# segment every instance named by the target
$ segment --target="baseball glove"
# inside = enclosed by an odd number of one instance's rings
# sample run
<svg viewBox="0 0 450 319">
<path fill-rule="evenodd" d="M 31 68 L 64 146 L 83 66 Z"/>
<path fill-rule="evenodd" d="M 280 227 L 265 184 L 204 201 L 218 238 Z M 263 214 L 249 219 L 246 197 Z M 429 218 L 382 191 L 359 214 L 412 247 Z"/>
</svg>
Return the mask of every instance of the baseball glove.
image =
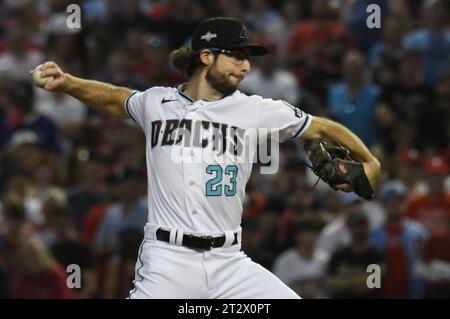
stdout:
<svg viewBox="0 0 450 319">
<path fill-rule="evenodd" d="M 336 185 L 347 183 L 351 185 L 353 192 L 364 199 L 369 200 L 373 197 L 374 192 L 368 178 L 365 173 L 362 163 L 354 160 L 350 156 L 350 152 L 345 148 L 341 146 L 337 147 L 327 145 L 326 141 L 310 141 L 305 144 L 305 149 L 312 164 L 311 168 L 316 175 L 325 182 L 329 184 L 333 189 L 337 190 Z"/>
</svg>

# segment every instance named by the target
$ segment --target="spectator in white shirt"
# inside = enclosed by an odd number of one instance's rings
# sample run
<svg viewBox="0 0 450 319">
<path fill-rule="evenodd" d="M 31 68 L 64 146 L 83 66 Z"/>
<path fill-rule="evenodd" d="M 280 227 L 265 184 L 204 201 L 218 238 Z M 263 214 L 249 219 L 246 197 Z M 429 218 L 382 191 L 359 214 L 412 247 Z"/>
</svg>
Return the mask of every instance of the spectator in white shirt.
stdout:
<svg viewBox="0 0 450 319">
<path fill-rule="evenodd" d="M 255 65 L 250 73 L 243 80 L 240 85 L 240 90 L 249 94 L 254 94 L 262 96 L 266 98 L 279 99 L 284 100 L 295 106 L 299 102 L 300 94 L 299 86 L 296 78 L 292 73 L 277 66 L 276 59 L 276 45 L 272 42 L 268 42 L 264 45 L 269 49 L 269 54 L 259 57 L 255 61 Z"/>
<path fill-rule="evenodd" d="M 322 286 L 322 280 L 325 270 L 325 265 L 316 259 L 314 259 L 314 248 L 321 226 L 321 222 L 314 220 L 298 220 L 294 226 L 294 235 L 296 245 L 278 256 L 275 262 L 273 272 L 279 278 L 286 284 L 301 295 L 303 299 L 314 298 L 324 298 L 325 296 Z"/>
</svg>

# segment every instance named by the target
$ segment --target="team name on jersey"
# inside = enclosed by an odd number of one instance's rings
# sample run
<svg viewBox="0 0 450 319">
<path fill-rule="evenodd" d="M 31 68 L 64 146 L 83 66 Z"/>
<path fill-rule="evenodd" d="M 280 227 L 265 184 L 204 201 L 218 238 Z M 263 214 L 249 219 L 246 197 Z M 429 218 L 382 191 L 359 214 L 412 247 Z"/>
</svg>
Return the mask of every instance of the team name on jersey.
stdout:
<svg viewBox="0 0 450 319">
<path fill-rule="evenodd" d="M 185 147 L 204 148 L 210 147 L 215 152 L 222 154 L 227 151 L 233 155 L 239 155 L 242 150 L 245 130 L 241 128 L 223 123 L 213 122 L 204 120 L 178 119 L 168 119 L 164 121 L 158 120 L 151 122 L 151 145 L 152 149 L 156 147 L 163 147 L 175 145 L 181 145 Z"/>
</svg>

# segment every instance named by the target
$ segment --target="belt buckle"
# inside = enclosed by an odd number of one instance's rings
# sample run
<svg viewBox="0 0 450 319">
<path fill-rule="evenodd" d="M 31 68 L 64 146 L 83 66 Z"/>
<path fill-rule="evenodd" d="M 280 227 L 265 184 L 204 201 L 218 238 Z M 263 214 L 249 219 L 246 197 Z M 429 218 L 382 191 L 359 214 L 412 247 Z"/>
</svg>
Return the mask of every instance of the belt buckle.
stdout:
<svg viewBox="0 0 450 319">
<path fill-rule="evenodd" d="M 212 250 L 214 248 L 215 238 L 216 237 L 210 236 L 201 236 L 200 238 L 207 240 L 210 240 L 211 242 L 210 247 L 209 245 L 208 250 Z"/>
</svg>

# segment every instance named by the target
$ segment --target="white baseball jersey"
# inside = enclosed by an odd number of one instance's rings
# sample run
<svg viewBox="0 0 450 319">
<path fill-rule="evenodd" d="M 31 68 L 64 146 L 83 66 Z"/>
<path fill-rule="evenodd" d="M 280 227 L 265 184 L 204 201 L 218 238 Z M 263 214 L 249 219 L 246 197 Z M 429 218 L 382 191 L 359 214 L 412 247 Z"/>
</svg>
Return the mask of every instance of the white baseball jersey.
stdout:
<svg viewBox="0 0 450 319">
<path fill-rule="evenodd" d="M 252 160 L 243 161 L 237 160 L 236 154 L 243 134 L 252 129 L 261 128 L 269 129 L 278 134 L 280 141 L 300 136 L 310 125 L 312 117 L 285 102 L 254 96 L 248 96 L 238 91 L 222 99 L 213 101 L 203 100 L 194 101 L 182 92 L 183 85 L 177 88 L 163 87 L 154 87 L 142 92 L 135 91 L 125 102 L 125 107 L 129 115 L 143 130 L 146 136 L 146 153 L 148 180 L 148 191 L 149 223 L 165 227 L 181 229 L 186 233 L 221 234 L 225 231 L 236 231 L 240 230 L 245 187 L 251 173 Z M 257 147 L 256 142 L 250 145 L 250 153 L 255 154 Z"/>
</svg>

